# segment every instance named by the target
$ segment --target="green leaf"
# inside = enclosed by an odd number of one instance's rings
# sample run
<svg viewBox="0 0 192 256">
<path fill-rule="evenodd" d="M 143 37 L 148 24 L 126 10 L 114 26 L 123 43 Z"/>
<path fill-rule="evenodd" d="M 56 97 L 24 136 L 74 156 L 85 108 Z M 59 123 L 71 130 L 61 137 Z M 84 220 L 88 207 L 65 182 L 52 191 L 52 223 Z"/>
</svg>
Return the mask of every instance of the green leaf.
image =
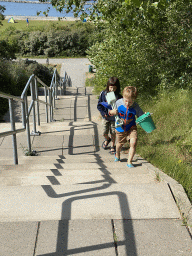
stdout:
<svg viewBox="0 0 192 256">
<path fill-rule="evenodd" d="M 137 6 L 138 7 L 140 7 L 141 3 L 141 1 L 139 0 L 125 0 L 125 2 L 129 5 L 133 4 Z"/>
<path fill-rule="evenodd" d="M 140 7 L 141 3 L 141 1 L 139 0 L 132 0 L 133 3 L 138 7 Z"/>
</svg>

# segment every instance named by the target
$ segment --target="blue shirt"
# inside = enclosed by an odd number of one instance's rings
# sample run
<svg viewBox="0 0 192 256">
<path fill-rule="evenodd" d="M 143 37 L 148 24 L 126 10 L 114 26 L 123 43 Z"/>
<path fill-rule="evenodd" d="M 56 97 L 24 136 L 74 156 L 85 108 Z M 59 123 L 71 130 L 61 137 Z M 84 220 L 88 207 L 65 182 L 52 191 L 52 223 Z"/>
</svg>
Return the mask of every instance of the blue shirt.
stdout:
<svg viewBox="0 0 192 256">
<path fill-rule="evenodd" d="M 118 110 L 118 114 L 119 118 L 123 119 L 124 121 L 124 125 L 123 123 L 120 127 L 116 127 L 116 130 L 119 132 L 129 131 L 131 127 L 136 126 L 135 117 L 136 116 L 138 117 L 144 114 L 144 113 L 137 103 L 135 101 L 131 107 L 127 107 L 124 103 L 124 102 L 123 98 L 116 101 L 116 109 Z M 128 119 L 134 119 L 128 124 L 126 124 L 126 120 L 130 120 Z"/>
</svg>

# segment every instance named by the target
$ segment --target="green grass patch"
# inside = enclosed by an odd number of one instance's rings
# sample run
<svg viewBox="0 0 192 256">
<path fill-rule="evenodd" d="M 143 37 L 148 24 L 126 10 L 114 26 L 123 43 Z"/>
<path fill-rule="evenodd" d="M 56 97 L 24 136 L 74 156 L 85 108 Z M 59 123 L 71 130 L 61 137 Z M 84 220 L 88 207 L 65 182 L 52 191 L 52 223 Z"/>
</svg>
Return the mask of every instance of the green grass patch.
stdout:
<svg viewBox="0 0 192 256">
<path fill-rule="evenodd" d="M 45 64 L 40 64 L 50 69 L 52 68 L 53 70 L 57 69 L 57 70 L 60 75 L 60 72 L 62 64 L 58 64 L 52 65 L 54 64 L 47 64 L 49 65 Z"/>
<path fill-rule="evenodd" d="M 173 92 L 161 92 L 158 96 L 153 98 L 148 102 L 144 98 L 140 98 L 140 103 L 144 111 L 153 113 L 152 117 L 157 129 L 152 132 L 153 133 L 148 134 L 138 126 L 138 132 L 139 136 L 137 149 L 137 153 L 180 183 L 184 188 L 191 202 L 192 200 L 192 116 L 191 118 L 192 110 L 192 92 L 188 90 L 177 90 Z"/>
<path fill-rule="evenodd" d="M 93 86 L 93 88 L 95 84 L 94 81 L 95 77 L 95 73 L 86 72 L 86 78 L 85 85 L 86 87 Z"/>
<path fill-rule="evenodd" d="M 0 32 L 2 32 L 8 29 L 8 30 L 10 29 L 24 31 L 48 31 L 52 29 L 57 30 L 62 30 L 67 29 L 67 27 L 72 25 L 72 26 L 79 22 L 80 21 L 59 21 L 53 20 L 55 21 L 47 20 L 29 20 L 29 24 L 28 28 L 27 25 L 26 20 L 16 20 L 16 23 L 8 23 L 8 20 L 3 20 L 2 22 L 3 26 L 0 26 Z"/>
</svg>

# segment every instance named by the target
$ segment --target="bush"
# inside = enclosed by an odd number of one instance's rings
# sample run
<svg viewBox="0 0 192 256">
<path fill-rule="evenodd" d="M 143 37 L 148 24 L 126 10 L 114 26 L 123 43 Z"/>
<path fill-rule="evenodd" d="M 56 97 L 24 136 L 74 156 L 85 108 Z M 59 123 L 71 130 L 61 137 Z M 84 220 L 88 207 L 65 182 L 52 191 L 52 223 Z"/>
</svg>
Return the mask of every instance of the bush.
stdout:
<svg viewBox="0 0 192 256">
<path fill-rule="evenodd" d="M 31 62 L 20 60 L 18 62 L 14 62 L 3 59 L 1 59 L 0 64 L 0 76 L 1 92 L 3 92 L 11 95 L 20 96 L 29 78 L 32 74 L 34 74 L 40 78 L 47 86 L 50 86 L 52 78 L 53 72 L 53 68 L 49 68 L 43 65 L 41 65 L 36 62 Z M 6 112 L 8 108 L 8 100 L 6 99 L 0 98 L 0 116 L 2 117 Z"/>
<path fill-rule="evenodd" d="M 15 52 L 15 51 L 14 47 L 4 40 L 1 40 L 0 43 L 0 58 L 11 59 L 16 59 Z"/>
<path fill-rule="evenodd" d="M 26 31 L 15 30 L 17 29 L 14 27 L 9 27 L 5 29 L 2 33 L 2 38 L 15 50 L 18 55 L 27 56 L 35 56 L 44 55 L 48 57 L 61 56 L 86 56 L 86 49 L 91 46 L 96 39 L 96 37 L 91 35 L 96 31 L 95 25 L 89 23 L 75 22 L 70 25 L 61 26 L 59 22 L 54 22 L 47 25 L 45 29 L 41 29 L 37 27 L 36 31 L 34 27 L 30 30 Z"/>
<path fill-rule="evenodd" d="M 2 25 L 1 20 L 4 20 L 5 18 L 3 14 L 6 9 L 5 6 L 0 5 L 0 25 Z"/>
<path fill-rule="evenodd" d="M 29 77 L 33 74 L 34 74 L 42 80 L 40 81 L 42 81 L 48 86 L 50 86 L 53 74 L 53 72 L 54 72 L 52 67 L 49 68 L 43 65 L 37 63 L 37 62 L 35 63 L 29 64 L 26 68 L 28 76 Z"/>
</svg>

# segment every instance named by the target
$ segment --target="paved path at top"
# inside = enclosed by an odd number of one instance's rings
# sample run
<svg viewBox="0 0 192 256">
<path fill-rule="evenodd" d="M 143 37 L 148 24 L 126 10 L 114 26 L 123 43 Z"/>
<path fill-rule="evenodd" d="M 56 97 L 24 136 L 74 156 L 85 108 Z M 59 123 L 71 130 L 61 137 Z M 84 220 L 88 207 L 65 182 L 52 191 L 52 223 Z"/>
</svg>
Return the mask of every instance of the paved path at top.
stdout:
<svg viewBox="0 0 192 256">
<path fill-rule="evenodd" d="M 64 76 L 65 71 L 67 72 L 68 76 L 70 76 L 72 79 L 72 87 L 80 87 L 85 85 L 85 80 L 86 74 L 89 70 L 90 61 L 86 58 L 78 58 L 60 59 L 51 59 L 50 57 L 49 62 L 49 64 L 53 64 L 54 65 L 58 64 L 62 64 L 61 70 L 60 73 L 61 77 Z M 46 64 L 47 59 L 32 59 L 34 60 L 41 64 Z"/>
</svg>

